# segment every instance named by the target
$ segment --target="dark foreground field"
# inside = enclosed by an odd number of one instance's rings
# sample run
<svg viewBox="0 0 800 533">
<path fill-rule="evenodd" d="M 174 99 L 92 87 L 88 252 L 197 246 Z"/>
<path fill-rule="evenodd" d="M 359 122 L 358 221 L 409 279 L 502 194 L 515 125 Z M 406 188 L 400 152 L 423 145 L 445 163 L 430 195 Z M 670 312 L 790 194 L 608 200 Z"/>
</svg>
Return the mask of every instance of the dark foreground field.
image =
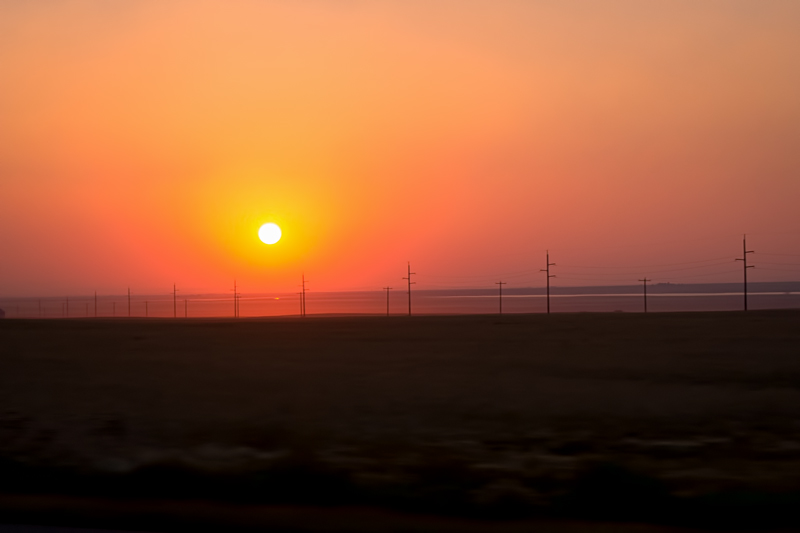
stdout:
<svg viewBox="0 0 800 533">
<path fill-rule="evenodd" d="M 748 313 L 601 314 L 429 317 L 322 317 L 301 319 L 195 320 L 0 320 L 0 522 L 75 524 L 149 530 L 260 528 L 323 531 L 507 531 L 661 530 L 643 525 L 761 529 L 800 528 L 800 311 Z"/>
</svg>

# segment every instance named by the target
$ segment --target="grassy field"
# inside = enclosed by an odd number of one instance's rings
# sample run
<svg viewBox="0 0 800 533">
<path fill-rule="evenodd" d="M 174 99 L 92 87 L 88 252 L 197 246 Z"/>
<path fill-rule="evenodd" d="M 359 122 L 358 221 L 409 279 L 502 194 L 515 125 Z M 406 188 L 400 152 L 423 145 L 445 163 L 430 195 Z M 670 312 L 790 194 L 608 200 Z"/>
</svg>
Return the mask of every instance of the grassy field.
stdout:
<svg viewBox="0 0 800 533">
<path fill-rule="evenodd" d="M 587 519 L 721 527 L 800 526 L 793 510 L 800 502 L 800 311 L 761 311 L 748 313 L 609 314 L 389 317 L 322 317 L 225 320 L 213 319 L 0 320 L 0 493 L 0 520 L 23 519 L 37 508 L 31 501 L 51 501 L 38 511 L 57 508 L 53 496 L 129 501 L 212 502 L 216 505 L 365 508 L 484 521 Z"/>
</svg>

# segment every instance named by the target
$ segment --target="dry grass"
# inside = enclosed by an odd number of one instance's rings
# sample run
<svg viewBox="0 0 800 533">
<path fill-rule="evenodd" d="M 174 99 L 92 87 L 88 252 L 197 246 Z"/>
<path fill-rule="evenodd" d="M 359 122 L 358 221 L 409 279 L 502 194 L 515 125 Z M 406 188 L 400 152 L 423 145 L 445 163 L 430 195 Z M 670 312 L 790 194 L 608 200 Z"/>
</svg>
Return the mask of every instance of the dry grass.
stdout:
<svg viewBox="0 0 800 533">
<path fill-rule="evenodd" d="M 707 520 L 717 520 L 731 508 L 769 510 L 782 521 L 782 505 L 796 504 L 800 477 L 800 311 L 746 313 L 599 314 L 431 317 L 309 317 L 305 319 L 0 321 L 0 454 L 5 460 L 4 492 L 96 492 L 99 485 L 119 497 L 189 497 L 244 502 L 376 505 L 436 513 L 500 517 L 545 514 L 664 520 L 665 508 L 678 522 L 703 509 Z"/>
</svg>

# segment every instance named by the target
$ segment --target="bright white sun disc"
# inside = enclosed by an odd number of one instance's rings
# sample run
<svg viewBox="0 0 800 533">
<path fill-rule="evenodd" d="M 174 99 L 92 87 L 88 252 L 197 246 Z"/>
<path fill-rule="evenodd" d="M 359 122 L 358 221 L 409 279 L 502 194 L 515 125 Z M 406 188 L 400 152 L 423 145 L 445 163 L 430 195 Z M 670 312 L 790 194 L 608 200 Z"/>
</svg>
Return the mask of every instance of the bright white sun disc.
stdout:
<svg viewBox="0 0 800 533">
<path fill-rule="evenodd" d="M 261 241 L 266 244 L 273 244 L 277 243 L 280 239 L 282 234 L 281 230 L 277 224 L 271 223 L 266 223 L 259 228 L 258 234 Z"/>
</svg>

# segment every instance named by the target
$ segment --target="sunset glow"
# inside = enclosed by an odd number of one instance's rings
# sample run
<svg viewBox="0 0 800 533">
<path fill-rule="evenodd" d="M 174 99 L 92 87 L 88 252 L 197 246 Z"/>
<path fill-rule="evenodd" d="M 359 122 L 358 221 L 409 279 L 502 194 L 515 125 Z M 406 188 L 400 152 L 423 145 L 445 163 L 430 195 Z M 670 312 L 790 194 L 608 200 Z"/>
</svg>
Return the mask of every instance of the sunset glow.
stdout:
<svg viewBox="0 0 800 533">
<path fill-rule="evenodd" d="M 736 258 L 745 232 L 756 254 L 787 254 L 770 260 L 755 254 L 751 281 L 800 279 L 800 221 L 800 98 L 800 3 L 753 0 L 718 2 L 620 0 L 608 2 L 477 1 L 385 2 L 177 2 L 121 1 L 5 2 L 0 5 L 0 231 L 0 294 L 11 296 L 137 291 L 168 292 L 176 281 L 185 291 L 225 291 L 235 278 L 249 291 L 294 291 L 304 271 L 318 290 L 377 290 L 402 276 L 411 259 L 419 288 L 490 287 L 500 278 L 513 287 L 544 285 L 545 249 L 559 266 L 552 283 L 562 286 L 632 283 L 646 275 L 657 282 L 739 281 Z M 265 220 L 275 222 L 284 232 L 278 247 L 255 239 Z M 709 268 L 667 272 L 673 264 L 696 261 Z"/>
</svg>

